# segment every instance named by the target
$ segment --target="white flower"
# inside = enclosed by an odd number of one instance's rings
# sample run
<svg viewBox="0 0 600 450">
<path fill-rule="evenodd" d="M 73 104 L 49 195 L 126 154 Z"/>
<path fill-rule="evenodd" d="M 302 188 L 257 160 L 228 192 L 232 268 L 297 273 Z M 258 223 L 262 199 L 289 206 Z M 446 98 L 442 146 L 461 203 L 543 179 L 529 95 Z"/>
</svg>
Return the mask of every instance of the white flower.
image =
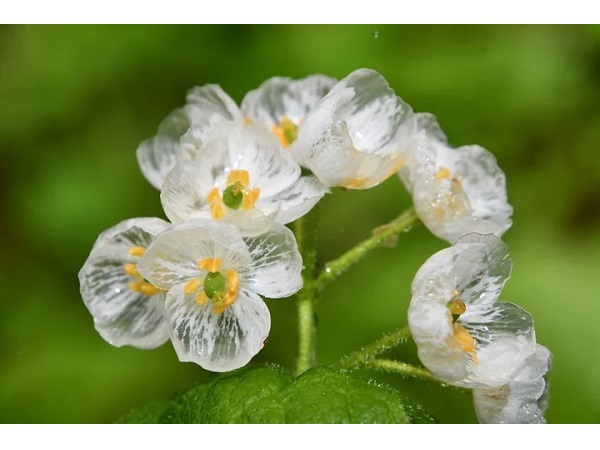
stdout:
<svg viewBox="0 0 600 450">
<path fill-rule="evenodd" d="M 249 92 L 243 100 L 240 109 L 230 97 L 217 85 L 209 84 L 191 89 L 187 94 L 185 106 L 174 111 L 161 124 L 155 137 L 141 143 L 137 151 L 138 162 L 144 175 L 153 186 L 160 190 L 164 178 L 177 162 L 183 162 L 192 160 L 208 135 L 221 123 L 243 119 L 264 121 L 283 148 L 288 148 L 295 139 L 300 125 L 304 117 L 335 83 L 334 79 L 320 75 L 314 75 L 300 80 L 295 80 L 283 77 L 275 77 L 266 81 L 257 89 Z"/>
<path fill-rule="evenodd" d="M 247 93 L 241 104 L 241 112 L 244 117 L 260 120 L 268 125 L 271 131 L 278 139 L 282 148 L 289 148 L 296 139 L 300 129 L 302 129 L 304 119 L 315 106 L 330 90 L 335 84 L 337 80 L 321 75 L 313 75 L 304 79 L 296 80 L 284 77 L 274 77 L 266 81 L 257 89 Z"/>
<path fill-rule="evenodd" d="M 270 329 L 270 314 L 260 295 L 272 298 L 288 297 L 302 287 L 301 271 L 302 262 L 293 233 L 284 226 L 263 217 L 248 222 L 242 233 L 227 222 L 204 219 L 196 219 L 178 224 L 163 232 L 147 249 L 138 266 L 138 271 L 155 286 L 168 291 L 165 306 L 165 313 L 172 342 L 181 361 L 193 361 L 208 370 L 221 372 L 236 369 L 246 364 L 261 349 Z"/>
<path fill-rule="evenodd" d="M 478 420 L 482 423 L 536 424 L 545 423 L 544 415 L 548 407 L 549 386 L 546 378 L 546 374 L 550 367 L 552 356 L 548 349 L 538 344 L 535 353 L 526 359 L 511 381 L 502 387 L 489 389 L 473 389 L 473 396 L 474 404 Z"/>
<path fill-rule="evenodd" d="M 124 221 L 102 233 L 98 238 L 89 256 L 79 273 L 81 295 L 94 320 L 95 327 L 102 337 L 114 346 L 130 345 L 141 348 L 155 348 L 166 342 L 169 338 L 166 323 L 163 317 L 163 308 L 166 292 L 147 282 L 137 271 L 137 264 L 145 249 L 159 233 L 169 226 L 168 222 L 155 218 L 138 218 Z"/>
<path fill-rule="evenodd" d="M 505 175 L 498 166 L 495 157 L 483 147 L 475 146 L 449 147 L 445 136 L 432 114 L 417 114 L 420 131 L 415 151 L 398 174 L 407 189 L 411 193 L 416 213 L 428 229 L 437 236 L 451 243 L 463 235 L 473 232 L 501 236 L 511 225 L 512 208 L 508 203 L 507 199 Z"/>
<path fill-rule="evenodd" d="M 512 265 L 506 245 L 495 235 L 481 235 L 473 233 L 461 238 L 451 247 L 440 251 L 432 256 L 424 263 L 415 276 L 412 286 L 412 297 L 408 312 L 408 319 L 411 333 L 417 345 L 420 360 L 436 377 L 448 384 L 472 388 L 500 387 L 510 381 L 526 359 L 535 352 L 536 343 L 532 317 L 525 310 L 511 303 L 497 301 L 504 284 L 509 277 Z"/>
<path fill-rule="evenodd" d="M 241 116 L 235 102 L 217 85 L 208 84 L 204 86 L 191 89 L 188 93 L 186 105 L 173 111 L 159 126 L 156 136 L 141 143 L 136 152 L 139 165 L 144 176 L 155 188 L 160 189 L 164 177 L 178 161 L 186 161 L 194 157 L 193 152 L 188 148 L 180 150 L 180 138 L 187 132 L 190 127 L 194 126 L 197 139 L 202 139 L 219 124 L 228 121 L 237 119 Z"/>
<path fill-rule="evenodd" d="M 222 124 L 217 127 L 203 143 L 192 163 L 180 163 L 165 178 L 161 192 L 161 201 L 167 217 L 173 222 L 197 218 L 207 218 L 220 219 L 224 217 L 235 220 L 257 210 L 283 224 L 290 222 L 307 213 L 329 189 L 312 176 L 301 176 L 301 169 L 291 158 L 287 151 L 282 151 L 277 139 L 261 121 L 241 120 Z"/>
<path fill-rule="evenodd" d="M 373 70 L 358 69 L 339 82 L 322 98 L 305 118 L 298 132 L 298 137 L 291 147 L 294 158 L 303 166 L 309 168 L 327 187 L 339 186 L 351 189 L 365 189 L 377 185 L 399 170 L 405 161 L 416 131 L 416 120 L 411 108 L 396 95 L 382 76 Z"/>
</svg>

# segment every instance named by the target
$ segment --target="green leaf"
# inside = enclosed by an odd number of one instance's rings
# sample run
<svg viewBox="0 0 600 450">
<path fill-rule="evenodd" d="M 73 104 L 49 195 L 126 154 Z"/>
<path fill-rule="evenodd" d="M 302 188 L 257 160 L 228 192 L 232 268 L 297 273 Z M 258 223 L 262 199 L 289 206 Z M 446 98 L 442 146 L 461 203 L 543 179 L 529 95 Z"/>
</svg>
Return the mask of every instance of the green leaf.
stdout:
<svg viewBox="0 0 600 450">
<path fill-rule="evenodd" d="M 281 368 L 271 365 L 260 367 L 244 368 L 230 373 L 216 375 L 209 382 L 199 385 L 167 402 L 154 403 L 140 410 L 134 411 L 119 421 L 122 423 L 340 423 L 431 423 L 436 421 L 418 405 L 405 404 L 402 398 L 392 389 L 346 375 L 325 367 L 308 370 L 297 378 Z"/>
</svg>

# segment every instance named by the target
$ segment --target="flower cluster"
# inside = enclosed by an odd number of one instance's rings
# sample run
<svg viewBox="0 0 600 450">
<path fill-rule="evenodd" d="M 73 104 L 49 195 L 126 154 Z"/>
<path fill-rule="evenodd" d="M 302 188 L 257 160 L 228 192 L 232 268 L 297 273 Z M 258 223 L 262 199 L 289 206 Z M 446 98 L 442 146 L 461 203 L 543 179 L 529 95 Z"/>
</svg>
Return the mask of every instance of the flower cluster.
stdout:
<svg viewBox="0 0 600 450">
<path fill-rule="evenodd" d="M 247 364 L 262 348 L 270 330 L 270 313 L 262 298 L 287 298 L 302 288 L 302 260 L 294 234 L 285 226 L 307 214 L 331 188 L 364 189 L 374 187 L 396 174 L 411 196 L 416 214 L 433 234 L 455 245 L 431 257 L 415 277 L 408 321 L 423 364 L 445 383 L 474 388 L 477 414 L 483 422 L 542 421 L 547 387 L 544 378 L 551 357 L 547 349 L 536 344 L 531 316 L 515 305 L 495 301 L 511 269 L 508 254 L 499 238 L 511 225 L 512 208 L 507 201 L 505 177 L 491 154 L 480 146 L 450 147 L 434 115 L 416 112 L 393 91 L 380 73 L 361 68 L 339 81 L 317 74 L 298 81 L 282 77 L 271 78 L 245 96 L 239 107 L 219 86 L 209 84 L 189 90 L 185 105 L 169 114 L 158 127 L 156 136 L 141 143 L 136 154 L 143 175 L 160 193 L 160 200 L 168 222 L 157 218 L 128 219 L 100 234 L 79 274 L 81 295 L 101 336 L 114 346 L 157 347 L 170 339 L 181 361 L 192 361 L 211 371 L 229 371 Z"/>
</svg>

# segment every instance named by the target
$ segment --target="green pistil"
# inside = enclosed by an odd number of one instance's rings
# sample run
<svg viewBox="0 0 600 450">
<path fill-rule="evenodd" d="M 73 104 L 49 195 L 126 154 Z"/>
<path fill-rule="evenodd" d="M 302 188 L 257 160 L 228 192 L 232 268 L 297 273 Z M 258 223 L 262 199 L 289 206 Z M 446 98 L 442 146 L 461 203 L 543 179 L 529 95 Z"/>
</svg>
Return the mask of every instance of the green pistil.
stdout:
<svg viewBox="0 0 600 450">
<path fill-rule="evenodd" d="M 207 296 L 211 299 L 213 299 L 221 294 L 225 291 L 226 285 L 226 280 L 224 276 L 219 272 L 209 272 L 206 277 L 204 281 L 204 290 Z"/>
<path fill-rule="evenodd" d="M 241 206 L 244 196 L 242 191 L 243 187 L 240 182 L 236 182 L 236 183 L 229 186 L 223 191 L 223 203 L 231 209 L 237 209 Z"/>
<path fill-rule="evenodd" d="M 284 136 L 285 139 L 290 146 L 297 138 L 298 134 L 298 128 L 293 122 L 289 121 L 282 123 L 282 129 Z"/>
</svg>

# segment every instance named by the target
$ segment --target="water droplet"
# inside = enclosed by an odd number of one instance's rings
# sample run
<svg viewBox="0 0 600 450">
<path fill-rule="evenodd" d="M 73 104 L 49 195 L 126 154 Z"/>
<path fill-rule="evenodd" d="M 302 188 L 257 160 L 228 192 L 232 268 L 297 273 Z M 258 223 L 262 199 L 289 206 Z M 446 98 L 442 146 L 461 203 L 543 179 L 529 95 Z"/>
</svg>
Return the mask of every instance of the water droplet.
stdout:
<svg viewBox="0 0 600 450">
<path fill-rule="evenodd" d="M 331 273 L 331 269 L 330 267 L 326 267 L 325 270 L 326 273 Z"/>
<path fill-rule="evenodd" d="M 121 292 L 121 289 L 119 288 L 115 288 L 114 291 L 117 295 L 118 294 Z"/>
<path fill-rule="evenodd" d="M 379 37 L 379 31 L 375 30 L 377 31 L 373 31 L 372 35 L 373 37 L 373 39 L 378 39 Z"/>
</svg>

